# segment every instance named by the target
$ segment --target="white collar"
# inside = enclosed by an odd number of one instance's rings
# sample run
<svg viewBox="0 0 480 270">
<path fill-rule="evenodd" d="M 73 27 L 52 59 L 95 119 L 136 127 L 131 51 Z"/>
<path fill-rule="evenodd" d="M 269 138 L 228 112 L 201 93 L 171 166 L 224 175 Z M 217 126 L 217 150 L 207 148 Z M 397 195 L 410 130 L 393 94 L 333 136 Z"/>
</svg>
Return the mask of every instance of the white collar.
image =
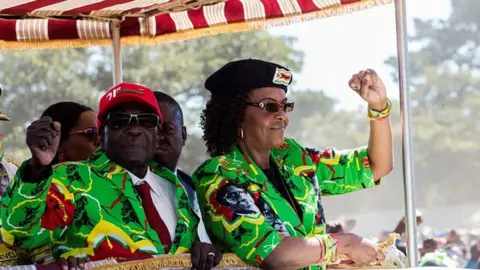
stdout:
<svg viewBox="0 0 480 270">
<path fill-rule="evenodd" d="M 152 176 L 152 172 L 151 172 L 150 168 L 147 168 L 147 171 L 144 177 L 142 178 L 140 178 L 135 175 L 129 171 L 125 169 L 129 174 L 131 178 L 134 185 L 136 185 L 140 184 L 140 183 L 145 181 Z"/>
</svg>

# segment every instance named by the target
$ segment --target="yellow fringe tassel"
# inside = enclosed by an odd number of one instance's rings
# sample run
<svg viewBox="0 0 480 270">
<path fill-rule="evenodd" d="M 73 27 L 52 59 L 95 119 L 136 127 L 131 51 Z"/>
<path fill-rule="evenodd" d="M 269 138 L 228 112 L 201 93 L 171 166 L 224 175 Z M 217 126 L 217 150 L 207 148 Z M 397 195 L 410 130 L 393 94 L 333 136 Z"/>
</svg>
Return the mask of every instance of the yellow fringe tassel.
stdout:
<svg viewBox="0 0 480 270">
<path fill-rule="evenodd" d="M 190 269 L 191 265 L 190 254 L 184 254 L 182 255 L 167 255 L 154 258 L 134 261 L 130 261 L 117 264 L 104 265 L 91 268 L 97 270 L 102 270 L 106 269 L 111 270 L 146 270 L 166 268 L 176 268 L 180 267 Z M 243 267 L 249 269 L 258 269 L 243 262 L 237 255 L 229 253 L 230 254 L 224 254 L 221 262 L 218 267 L 228 267 L 226 268 Z M 378 265 L 351 265 L 337 264 L 335 265 L 329 265 L 328 268 L 346 268 L 350 269 L 369 268 L 379 268 L 386 269 L 386 267 Z M 389 238 L 384 242 L 377 245 L 382 252 L 386 252 L 388 248 L 394 245 L 399 236 L 398 234 L 390 234 Z M 348 256 L 341 256 L 337 259 L 344 260 L 349 260 Z"/>
<path fill-rule="evenodd" d="M 345 5 L 341 5 L 304 14 L 293 14 L 278 18 L 264 19 L 256 19 L 251 21 L 236 23 L 217 25 L 206 28 L 186 30 L 186 31 L 171 33 L 154 37 L 140 36 L 131 36 L 121 38 L 121 44 L 125 46 L 141 44 L 150 45 L 160 45 L 168 43 L 181 41 L 219 34 L 257 30 L 288 25 L 296 23 L 342 15 L 364 10 L 376 6 L 388 4 L 393 2 L 393 0 L 363 0 L 363 1 Z M 104 46 L 111 45 L 112 41 L 108 39 L 91 40 L 73 39 L 71 40 L 26 41 L 0 41 L 0 50 L 21 50 L 44 49 L 76 48 L 81 47 Z"/>
<path fill-rule="evenodd" d="M 165 268 L 176 268 L 181 267 L 189 269 L 191 268 L 191 261 L 189 253 L 184 255 L 168 255 L 155 258 L 141 260 L 135 261 L 130 261 L 117 264 L 104 265 L 92 268 L 91 269 L 99 270 L 103 269 L 114 270 L 149 270 Z M 221 262 L 218 267 L 250 267 L 242 261 L 234 254 L 224 254 Z M 258 269 L 250 266 L 251 267 L 247 269 Z"/>
<path fill-rule="evenodd" d="M 20 167 L 21 163 L 14 160 L 8 157 L 4 157 L 4 160 L 8 163 L 14 164 L 15 166 Z"/>
</svg>

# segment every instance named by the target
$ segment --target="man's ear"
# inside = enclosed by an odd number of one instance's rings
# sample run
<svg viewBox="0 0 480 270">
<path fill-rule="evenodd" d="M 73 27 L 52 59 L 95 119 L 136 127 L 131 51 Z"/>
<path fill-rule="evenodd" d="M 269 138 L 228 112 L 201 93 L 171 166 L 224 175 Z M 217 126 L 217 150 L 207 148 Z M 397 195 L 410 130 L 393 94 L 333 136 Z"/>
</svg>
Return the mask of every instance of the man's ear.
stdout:
<svg viewBox="0 0 480 270">
<path fill-rule="evenodd" d="M 186 126 L 183 126 L 182 129 L 182 136 L 183 144 L 181 145 L 185 145 L 187 140 L 187 130 Z"/>
<path fill-rule="evenodd" d="M 104 138 L 105 134 L 105 125 L 101 125 L 98 130 L 98 135 L 100 142 L 101 145 L 103 145 Z"/>
<path fill-rule="evenodd" d="M 160 146 L 161 136 L 163 136 L 162 130 L 160 126 L 157 129 L 157 134 L 155 142 L 155 153 L 157 152 Z"/>
</svg>

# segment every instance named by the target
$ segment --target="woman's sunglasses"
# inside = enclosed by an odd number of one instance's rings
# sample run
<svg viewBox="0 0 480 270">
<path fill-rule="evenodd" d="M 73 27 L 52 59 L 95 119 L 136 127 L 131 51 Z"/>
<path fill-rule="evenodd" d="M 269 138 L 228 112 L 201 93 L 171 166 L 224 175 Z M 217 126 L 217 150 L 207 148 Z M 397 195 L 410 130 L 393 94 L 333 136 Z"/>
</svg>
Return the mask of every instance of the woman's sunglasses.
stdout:
<svg viewBox="0 0 480 270">
<path fill-rule="evenodd" d="M 276 113 L 280 111 L 280 110 L 284 110 L 286 112 L 292 112 L 294 108 L 294 102 L 285 103 L 269 102 L 247 102 L 248 105 L 254 106 L 262 109 L 268 112 L 272 113 Z"/>
<path fill-rule="evenodd" d="M 139 126 L 151 129 L 159 127 L 160 119 L 158 115 L 149 113 L 134 114 L 122 113 L 112 113 L 107 116 L 108 125 L 112 128 L 123 128 L 129 126 L 132 121 L 135 121 Z"/>
<path fill-rule="evenodd" d="M 98 132 L 97 128 L 87 128 L 87 129 L 75 131 L 70 132 L 69 135 L 74 134 L 79 134 L 83 135 L 89 139 L 89 140 L 94 141 L 97 136 Z"/>
</svg>

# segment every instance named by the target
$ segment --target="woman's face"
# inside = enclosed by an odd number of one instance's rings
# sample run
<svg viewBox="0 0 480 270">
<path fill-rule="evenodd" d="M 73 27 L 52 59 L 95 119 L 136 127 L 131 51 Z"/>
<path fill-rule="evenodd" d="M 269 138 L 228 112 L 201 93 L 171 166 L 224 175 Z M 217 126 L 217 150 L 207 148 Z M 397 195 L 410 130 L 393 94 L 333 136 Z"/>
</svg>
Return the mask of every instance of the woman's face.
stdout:
<svg viewBox="0 0 480 270">
<path fill-rule="evenodd" d="M 253 90 L 249 97 L 250 104 L 246 106 L 244 120 L 242 124 L 243 133 L 243 137 L 242 141 L 249 147 L 260 150 L 269 150 L 278 146 L 284 142 L 284 133 L 288 123 L 288 115 L 284 109 L 280 109 L 276 112 L 269 112 L 262 108 L 258 107 L 258 105 L 265 107 L 270 103 L 283 104 L 283 105 L 287 103 L 286 93 L 283 89 L 274 87 L 266 87 Z"/>
<path fill-rule="evenodd" d="M 100 145 L 100 141 L 98 136 L 97 127 L 97 114 L 92 111 L 86 111 L 81 114 L 77 121 L 76 125 L 72 129 L 66 140 L 61 144 L 59 151 L 59 162 L 72 161 L 79 161 L 87 159 Z"/>
</svg>

